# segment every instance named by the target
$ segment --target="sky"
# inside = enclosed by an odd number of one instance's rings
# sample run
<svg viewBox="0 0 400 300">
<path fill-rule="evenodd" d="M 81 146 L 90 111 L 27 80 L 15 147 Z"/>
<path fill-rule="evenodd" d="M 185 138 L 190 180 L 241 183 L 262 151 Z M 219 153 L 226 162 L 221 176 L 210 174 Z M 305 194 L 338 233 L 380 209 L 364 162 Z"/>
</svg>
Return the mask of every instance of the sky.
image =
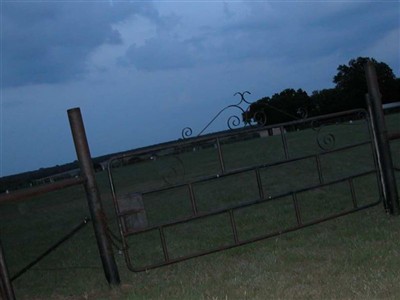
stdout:
<svg viewBox="0 0 400 300">
<path fill-rule="evenodd" d="M 279 92 L 287 88 L 301 88 L 309 93 L 334 86 L 332 80 L 339 65 L 348 63 L 350 59 L 365 56 L 387 63 L 398 78 L 400 74 L 400 1 L 139 1 L 61 1 L 17 1 L 1 0 L 0 5 L 1 44 L 0 81 L 0 177 L 70 162 L 76 160 L 67 114 L 68 108 L 81 107 L 92 157 L 99 156 L 181 138 L 181 129 L 190 126 L 195 136 L 225 106 L 240 102 L 236 92 L 251 91 L 245 98 L 250 102 Z M 208 131 L 225 129 L 226 116 L 222 116 Z"/>
</svg>

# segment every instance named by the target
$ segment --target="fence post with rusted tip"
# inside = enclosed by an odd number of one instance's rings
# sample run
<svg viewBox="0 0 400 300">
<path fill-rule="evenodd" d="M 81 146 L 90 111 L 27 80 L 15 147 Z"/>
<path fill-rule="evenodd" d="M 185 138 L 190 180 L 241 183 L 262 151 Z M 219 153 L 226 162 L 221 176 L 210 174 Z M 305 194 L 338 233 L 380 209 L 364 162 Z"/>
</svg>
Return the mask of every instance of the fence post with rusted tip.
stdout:
<svg viewBox="0 0 400 300">
<path fill-rule="evenodd" d="M 96 181 L 95 174 L 86 135 L 80 109 L 78 108 L 68 109 L 68 116 L 77 155 L 81 171 L 81 175 L 85 180 L 84 184 L 91 218 L 93 225 L 97 243 L 103 267 L 106 278 L 110 285 L 116 286 L 120 284 L 120 279 L 112 248 L 111 243 L 108 237 L 106 220 L 101 201 L 100 195 Z"/>
<path fill-rule="evenodd" d="M 388 210 L 391 215 L 399 215 L 400 210 L 399 207 L 399 196 L 395 179 L 393 163 L 385 121 L 380 92 L 375 68 L 372 62 L 367 62 L 364 67 L 366 75 L 368 90 L 368 97 L 370 100 L 368 104 L 371 112 L 371 117 L 375 131 L 374 136 L 376 140 L 377 149 L 376 150 L 378 153 L 377 157 L 379 161 L 383 194 L 386 199 L 384 199 Z"/>
</svg>

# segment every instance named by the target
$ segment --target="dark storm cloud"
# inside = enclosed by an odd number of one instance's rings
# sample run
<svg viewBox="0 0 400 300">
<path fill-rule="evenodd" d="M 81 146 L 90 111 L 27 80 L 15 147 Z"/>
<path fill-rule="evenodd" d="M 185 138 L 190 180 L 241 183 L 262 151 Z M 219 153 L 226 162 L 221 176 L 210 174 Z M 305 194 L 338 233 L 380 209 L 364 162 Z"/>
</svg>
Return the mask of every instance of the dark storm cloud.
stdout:
<svg viewBox="0 0 400 300">
<path fill-rule="evenodd" d="M 2 41 L 3 67 L 3 87 L 12 87 L 30 84 L 51 83 L 58 83 L 77 78 L 87 70 L 87 58 L 92 51 L 103 44 L 117 44 L 122 42 L 119 32 L 112 28 L 112 24 L 119 22 L 134 14 L 139 14 L 157 22 L 158 14 L 149 3 L 120 3 L 94 2 L 13 2 L 4 2 L 2 13 L 3 20 Z"/>
<path fill-rule="evenodd" d="M 345 52 L 360 53 L 385 34 L 399 26 L 398 11 L 398 4 L 394 3 L 297 3 L 266 3 L 249 2 L 243 4 L 240 10 L 232 4 L 234 9 L 239 16 L 229 13 L 231 8 L 226 2 L 222 7 L 221 19 L 218 24 L 207 23 L 197 27 L 183 21 L 177 28 L 171 28 L 170 32 L 161 32 L 156 36 L 149 39 L 142 46 L 132 45 L 127 52 L 125 61 L 133 65 L 140 70 L 152 71 L 187 68 L 224 62 L 236 62 L 269 58 L 276 59 L 283 59 L 288 63 L 308 60 Z M 182 38 L 177 33 L 181 27 L 189 27 L 193 28 L 191 36 Z"/>
<path fill-rule="evenodd" d="M 184 68 L 193 67 L 195 64 L 195 59 L 197 50 L 190 41 L 180 41 L 173 38 L 160 37 L 149 39 L 144 46 L 138 47 L 135 45 L 131 45 L 127 51 L 126 55 L 126 59 L 122 61 L 128 64 L 132 63 L 140 70 L 152 71 Z"/>
</svg>

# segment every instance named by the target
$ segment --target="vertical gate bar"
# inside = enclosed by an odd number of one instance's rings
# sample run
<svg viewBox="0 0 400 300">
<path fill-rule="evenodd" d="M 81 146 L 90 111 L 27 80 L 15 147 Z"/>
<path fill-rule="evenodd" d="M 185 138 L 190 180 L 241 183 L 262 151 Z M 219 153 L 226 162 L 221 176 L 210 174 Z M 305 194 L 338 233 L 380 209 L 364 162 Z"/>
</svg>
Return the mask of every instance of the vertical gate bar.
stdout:
<svg viewBox="0 0 400 300">
<path fill-rule="evenodd" d="M 259 192 L 260 200 L 264 199 L 264 193 L 261 179 L 260 172 L 259 168 L 257 168 L 255 169 L 257 181 Z"/>
<path fill-rule="evenodd" d="M 115 208 L 118 208 L 118 210 L 116 210 L 118 217 L 119 211 L 119 207 L 117 201 L 117 192 L 114 181 L 114 177 L 112 173 L 112 162 L 109 162 L 107 167 L 109 184 L 113 200 L 114 204 L 115 204 Z"/>
<path fill-rule="evenodd" d="M 384 116 L 378 82 L 376 72 L 372 62 L 368 62 L 365 66 L 366 77 L 367 79 L 368 93 L 371 97 L 371 101 L 372 118 L 375 126 L 379 157 L 380 163 L 381 161 L 382 171 L 383 189 L 387 198 L 386 201 L 391 215 L 399 215 L 400 210 L 399 201 L 399 197 L 396 184 L 391 153 Z"/>
<path fill-rule="evenodd" d="M 284 130 L 284 128 L 282 125 L 280 128 L 282 141 L 284 149 L 285 157 L 287 159 L 289 159 L 288 145 L 287 142 L 286 134 Z"/>
<path fill-rule="evenodd" d="M 320 155 L 317 154 L 315 157 L 316 159 L 316 161 L 318 173 L 320 184 L 323 184 L 324 182 L 322 171 L 321 163 L 320 159 Z"/>
<path fill-rule="evenodd" d="M 374 163 L 378 174 L 377 179 L 378 188 L 381 196 L 385 211 L 389 212 L 389 210 L 387 202 L 386 203 L 387 199 L 385 192 L 383 188 L 384 184 L 382 174 L 382 168 L 381 161 L 379 157 L 379 154 L 377 142 L 376 129 L 374 124 L 373 115 L 371 104 L 371 100 L 369 94 L 366 94 L 365 97 L 368 111 L 370 118 L 369 123 L 369 127 L 368 127 L 371 139 L 372 140 L 371 144 L 371 148 L 373 155 Z"/>
<path fill-rule="evenodd" d="M 160 237 L 163 251 L 164 257 L 165 262 L 169 262 L 169 256 L 167 246 L 163 229 L 163 226 L 161 226 L 157 229 L 159 229 Z"/>
<path fill-rule="evenodd" d="M 192 183 L 189 183 L 188 185 L 190 197 L 192 210 L 194 216 L 196 216 L 198 211 L 197 208 L 195 197 L 193 189 Z"/>
<path fill-rule="evenodd" d="M 236 223 L 234 218 L 233 209 L 230 209 L 229 212 L 231 226 L 234 238 L 235 244 L 235 245 L 239 244 L 239 240 L 237 232 Z"/>
<path fill-rule="evenodd" d="M 292 195 L 295 211 L 297 222 L 300 227 L 302 224 L 300 209 L 298 202 L 296 193 L 292 193 Z"/>
<path fill-rule="evenodd" d="M 106 217 L 102 205 L 100 194 L 96 180 L 88 143 L 80 109 L 78 108 L 68 109 L 68 116 L 75 147 L 82 175 L 86 180 L 84 185 L 90 214 L 92 221 L 98 247 L 106 279 L 110 285 L 120 285 L 120 279 L 112 248 L 107 231 Z"/>
<path fill-rule="evenodd" d="M 357 208 L 358 207 L 355 191 L 353 180 L 352 178 L 348 178 L 350 179 L 348 180 L 351 193 L 352 200 L 354 208 Z"/>
<path fill-rule="evenodd" d="M 223 175 L 225 172 L 225 168 L 223 156 L 220 142 L 219 138 L 216 138 L 217 147 L 218 151 L 218 155 L 220 164 L 221 171 Z"/>
<path fill-rule="evenodd" d="M 6 300 L 14 300 L 15 296 L 12 284 L 10 279 L 8 270 L 4 256 L 4 254 L 2 244 L 0 239 L 0 278 L 2 297 Z"/>
</svg>

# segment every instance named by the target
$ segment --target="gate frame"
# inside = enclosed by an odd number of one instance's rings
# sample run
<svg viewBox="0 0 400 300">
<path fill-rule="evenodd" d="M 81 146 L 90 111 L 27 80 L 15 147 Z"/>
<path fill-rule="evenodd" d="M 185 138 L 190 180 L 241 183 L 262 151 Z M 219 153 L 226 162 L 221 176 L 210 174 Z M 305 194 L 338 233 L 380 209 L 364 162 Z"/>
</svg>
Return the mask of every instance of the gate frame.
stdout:
<svg viewBox="0 0 400 300">
<path fill-rule="evenodd" d="M 168 142 L 157 145 L 134 150 L 113 156 L 108 160 L 108 173 L 110 186 L 123 247 L 123 251 L 128 269 L 134 272 L 140 272 L 197 257 L 232 248 L 303 228 L 378 205 L 383 199 L 383 194 L 379 177 L 379 168 L 377 160 L 375 142 L 370 115 L 365 109 L 355 109 L 326 115 L 322 115 L 306 119 L 262 127 L 247 128 L 239 131 L 235 130 L 204 135 L 186 139 Z M 188 186 L 191 203 L 194 215 L 179 219 L 174 219 L 168 222 L 153 225 L 142 229 L 132 230 L 126 230 L 122 218 L 132 213 L 131 211 L 123 212 L 119 210 L 118 198 L 112 172 L 113 162 L 137 156 L 151 154 L 164 149 L 189 146 L 208 141 L 212 141 L 216 144 L 220 170 L 219 174 L 205 176 L 193 181 L 185 181 L 169 186 L 141 191 L 146 194 L 168 190 L 180 187 Z M 319 184 L 275 196 L 268 199 L 273 200 L 288 196 L 292 197 L 298 225 L 275 232 L 246 240 L 238 241 L 233 210 L 259 203 L 268 201 L 263 195 L 259 185 L 260 194 L 260 199 L 253 201 L 242 202 L 235 206 L 220 209 L 203 214 L 197 212 L 196 205 L 194 199 L 192 184 L 232 175 L 242 172 L 255 171 L 258 185 L 260 181 L 259 169 L 310 158 L 315 158 L 319 177 Z M 354 144 L 344 146 L 338 149 L 333 150 L 322 147 L 317 139 L 317 143 L 324 152 L 306 155 L 298 158 L 290 158 L 284 127 L 308 123 L 312 124 L 321 120 L 331 120 L 356 113 L 363 115 L 363 119 L 367 122 L 368 140 Z M 235 242 L 231 244 L 175 258 L 170 258 L 164 232 L 165 228 L 209 216 L 217 215 L 228 212 Z M 280 128 L 285 159 L 281 161 L 226 171 L 223 155 L 220 146 L 220 139 L 235 136 L 239 134 L 248 134 L 275 127 Z M 330 215 L 323 218 L 303 223 L 300 217 L 296 194 L 315 188 L 338 183 L 348 181 L 354 206 L 352 209 Z M 334 180 L 325 184 L 321 172 L 319 156 L 367 144 L 371 145 L 371 155 L 375 169 Z M 131 263 L 131 257 L 128 251 L 129 246 L 126 238 L 131 235 L 143 233 L 155 229 L 159 234 L 164 257 L 163 262 L 134 267 Z M 352 179 L 356 177 L 367 175 L 375 172 L 379 194 L 379 201 L 357 207 Z"/>
<path fill-rule="evenodd" d="M 371 120 L 372 129 L 376 147 L 376 154 L 377 156 L 379 169 L 381 186 L 383 194 L 385 208 L 390 215 L 399 215 L 400 211 L 399 202 L 399 198 L 394 171 L 394 167 L 390 147 L 387 129 L 385 121 L 380 92 L 375 68 L 372 62 L 368 61 L 364 66 L 367 81 L 368 93 L 366 96 L 366 101 Z"/>
</svg>

